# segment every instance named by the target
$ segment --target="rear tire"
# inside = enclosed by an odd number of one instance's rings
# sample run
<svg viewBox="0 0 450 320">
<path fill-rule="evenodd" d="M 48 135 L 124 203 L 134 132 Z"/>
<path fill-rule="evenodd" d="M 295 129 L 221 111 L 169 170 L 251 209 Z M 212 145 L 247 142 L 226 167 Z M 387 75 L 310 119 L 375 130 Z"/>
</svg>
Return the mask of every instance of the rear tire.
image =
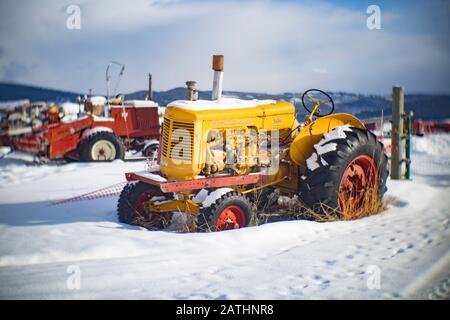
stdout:
<svg viewBox="0 0 450 320">
<path fill-rule="evenodd" d="M 351 131 L 345 131 L 344 137 L 340 136 L 326 141 L 322 139 L 314 148 L 313 155 L 317 157 L 315 169 L 307 168 L 299 183 L 299 196 L 306 206 L 318 213 L 335 210 L 342 212 L 343 207 L 349 207 L 345 200 L 354 198 L 343 196 L 344 191 L 348 192 L 348 188 L 352 188 L 359 192 L 359 202 L 350 212 L 350 217 L 357 218 L 368 214 L 364 210 L 365 202 L 370 195 L 367 191 L 373 186 L 377 187 L 377 196 L 380 201 L 386 191 L 386 180 L 388 176 L 388 158 L 384 152 L 382 143 L 378 141 L 375 135 L 366 129 L 350 127 Z M 352 171 L 356 177 L 361 179 L 362 184 L 354 183 L 349 185 L 347 180 Z M 320 155 L 318 151 L 318 145 L 329 150 Z M 335 148 L 326 145 L 335 144 Z M 376 174 L 367 174 L 372 172 Z"/>
<path fill-rule="evenodd" d="M 119 196 L 117 211 L 119 223 L 120 222 L 133 225 L 139 225 L 151 230 L 161 230 L 167 227 L 171 222 L 171 218 L 172 214 L 166 213 L 146 213 L 143 207 L 143 203 L 149 200 L 153 197 L 168 197 L 157 187 L 141 182 L 131 182 L 126 185 Z"/>
<path fill-rule="evenodd" d="M 252 211 L 253 211 L 251 202 L 244 196 L 236 192 L 232 191 L 223 195 L 212 204 L 210 206 L 203 209 L 198 218 L 198 227 L 199 231 L 221 231 L 242 228 L 248 226 L 252 215 Z"/>
<path fill-rule="evenodd" d="M 78 146 L 78 149 L 80 160 L 84 162 L 103 161 L 112 161 L 116 159 L 124 159 L 125 153 L 125 147 L 122 141 L 115 133 L 106 131 L 102 131 L 94 133 L 81 141 Z"/>
</svg>

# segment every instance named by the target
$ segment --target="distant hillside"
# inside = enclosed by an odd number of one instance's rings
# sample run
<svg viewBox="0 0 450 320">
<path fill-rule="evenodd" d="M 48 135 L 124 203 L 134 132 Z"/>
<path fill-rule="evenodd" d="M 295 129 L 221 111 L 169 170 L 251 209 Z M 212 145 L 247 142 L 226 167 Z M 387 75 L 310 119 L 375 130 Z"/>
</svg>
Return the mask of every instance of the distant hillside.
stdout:
<svg viewBox="0 0 450 320">
<path fill-rule="evenodd" d="M 382 109 L 385 116 L 391 115 L 391 101 L 390 97 L 371 95 L 355 94 L 343 92 L 332 92 L 330 94 L 335 102 L 336 112 L 352 113 L 362 119 L 380 117 Z M 405 110 L 414 112 L 416 119 L 450 119 L 450 95 L 439 95 L 407 94 L 405 97 Z M 295 103 L 299 116 L 307 115 L 301 104 L 301 97 L 302 93 L 294 93 L 272 94 L 232 91 L 224 91 L 225 96 L 243 99 L 271 99 L 289 101 Z M 153 92 L 153 99 L 161 105 L 166 105 L 172 101 L 186 98 L 187 92 L 185 88 L 176 88 L 167 91 Z M 127 95 L 127 99 L 143 99 L 148 91 L 138 91 Z M 211 91 L 199 91 L 199 99 L 210 99 L 211 95 Z"/>
<path fill-rule="evenodd" d="M 344 112 L 353 114 L 363 119 L 379 117 L 383 109 L 386 116 L 391 115 L 391 102 L 389 97 L 384 96 L 357 94 L 342 92 L 333 92 L 329 94 L 334 98 L 336 108 L 336 112 Z M 68 101 L 75 101 L 77 96 L 82 94 L 17 84 L 5 83 L 0 83 L 0 101 L 27 99 L 34 101 L 52 101 L 57 103 Z M 450 119 L 450 95 L 407 94 L 405 97 L 405 110 L 414 112 L 416 119 Z M 290 101 L 295 103 L 300 117 L 304 117 L 305 113 L 300 103 L 301 93 L 293 93 L 271 94 L 247 92 L 229 91 L 225 91 L 223 95 L 244 99 L 272 99 Z M 185 88 L 178 87 L 167 91 L 157 91 L 153 93 L 153 99 L 159 104 L 164 106 L 173 101 L 186 98 L 187 92 Z M 143 90 L 127 94 L 125 99 L 143 99 L 148 92 Z M 211 95 L 211 91 L 200 91 L 199 94 L 200 99 L 210 99 Z"/>
<path fill-rule="evenodd" d="M 80 95 L 76 93 L 38 87 L 26 85 L 7 83 L 0 83 L 0 101 L 5 101 L 27 99 L 31 101 L 50 101 L 58 103 L 68 101 L 75 101 L 76 97 Z"/>
</svg>

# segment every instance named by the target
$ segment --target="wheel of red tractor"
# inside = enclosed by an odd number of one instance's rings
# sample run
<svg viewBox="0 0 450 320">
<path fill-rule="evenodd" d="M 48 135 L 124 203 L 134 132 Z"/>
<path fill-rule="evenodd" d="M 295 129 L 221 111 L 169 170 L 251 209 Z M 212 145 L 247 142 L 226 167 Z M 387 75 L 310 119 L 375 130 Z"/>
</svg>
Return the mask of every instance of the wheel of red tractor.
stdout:
<svg viewBox="0 0 450 320">
<path fill-rule="evenodd" d="M 314 146 L 314 151 L 309 161 L 308 167 L 299 182 L 299 194 L 302 201 L 317 213 L 327 213 L 338 210 L 344 219 L 356 219 L 367 215 L 373 212 L 387 190 L 386 181 L 388 174 L 388 159 L 384 152 L 382 143 L 378 141 L 373 133 L 365 129 L 345 126 L 333 129 L 340 130 L 339 134 L 331 133 Z"/>
<path fill-rule="evenodd" d="M 144 156 L 151 160 L 157 159 L 159 146 L 159 143 L 156 143 L 148 145 L 143 149 L 142 153 L 143 155 Z"/>
<path fill-rule="evenodd" d="M 158 197 L 159 201 L 168 200 L 169 197 L 165 194 L 157 187 L 141 182 L 131 182 L 125 186 L 120 195 L 117 209 L 119 221 L 123 223 L 142 226 L 150 230 L 161 230 L 170 225 L 172 214 L 166 213 L 153 213 L 145 212 L 143 204 L 153 198 Z"/>
<path fill-rule="evenodd" d="M 245 227 L 249 224 L 252 214 L 252 206 L 249 200 L 244 196 L 236 192 L 232 191 L 223 195 L 212 204 L 210 206 L 203 209 L 198 218 L 197 226 L 200 231 L 221 231 L 241 228 Z"/>
<path fill-rule="evenodd" d="M 125 147 L 121 139 L 115 133 L 107 131 L 101 131 L 92 134 L 86 138 L 81 141 L 78 146 L 79 157 L 81 161 L 89 162 L 96 161 L 111 161 L 117 159 L 124 159 L 125 153 Z"/>
</svg>

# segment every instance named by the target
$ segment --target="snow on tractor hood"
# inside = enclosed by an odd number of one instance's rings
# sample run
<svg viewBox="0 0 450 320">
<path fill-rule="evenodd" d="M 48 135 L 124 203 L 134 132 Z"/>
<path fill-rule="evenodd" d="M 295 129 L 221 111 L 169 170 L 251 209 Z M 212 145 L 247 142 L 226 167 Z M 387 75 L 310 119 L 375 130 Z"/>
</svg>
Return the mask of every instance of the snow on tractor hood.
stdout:
<svg viewBox="0 0 450 320">
<path fill-rule="evenodd" d="M 158 105 L 156 102 L 149 100 L 125 100 L 123 104 L 123 106 L 111 106 L 113 107 L 117 107 L 130 106 L 138 108 L 153 107 L 158 107 Z"/>
<path fill-rule="evenodd" d="M 177 100 L 169 103 L 168 107 L 177 107 L 183 109 L 195 111 L 214 110 L 223 110 L 236 109 L 249 108 L 256 107 L 262 105 L 275 104 L 277 101 L 269 99 L 261 100 L 254 99 L 252 100 L 244 100 L 232 98 L 223 98 L 218 100 L 197 100 L 193 101 L 187 100 Z"/>
</svg>

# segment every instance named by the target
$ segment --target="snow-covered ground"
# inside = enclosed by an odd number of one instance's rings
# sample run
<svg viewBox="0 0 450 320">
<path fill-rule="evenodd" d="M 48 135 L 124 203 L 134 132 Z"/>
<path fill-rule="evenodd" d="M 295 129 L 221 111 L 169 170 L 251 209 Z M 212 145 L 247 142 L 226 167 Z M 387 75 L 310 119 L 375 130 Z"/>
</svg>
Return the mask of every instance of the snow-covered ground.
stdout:
<svg viewBox="0 0 450 320">
<path fill-rule="evenodd" d="M 50 201 L 65 199 L 122 182 L 126 171 L 141 171 L 145 162 L 121 162 L 96 164 L 34 165 L 7 157 L 0 160 L 0 298 L 16 299 L 27 298 L 50 299 L 94 298 L 231 299 L 274 299 L 359 298 L 363 299 L 420 298 L 449 298 L 450 252 L 450 134 L 413 139 L 412 181 L 388 181 L 389 208 L 384 213 L 356 221 L 321 223 L 306 221 L 289 221 L 218 233 L 179 234 L 168 232 L 151 232 L 141 228 L 118 223 L 115 212 L 117 197 L 49 206 Z M 79 274 L 80 288 L 73 287 Z"/>
</svg>

